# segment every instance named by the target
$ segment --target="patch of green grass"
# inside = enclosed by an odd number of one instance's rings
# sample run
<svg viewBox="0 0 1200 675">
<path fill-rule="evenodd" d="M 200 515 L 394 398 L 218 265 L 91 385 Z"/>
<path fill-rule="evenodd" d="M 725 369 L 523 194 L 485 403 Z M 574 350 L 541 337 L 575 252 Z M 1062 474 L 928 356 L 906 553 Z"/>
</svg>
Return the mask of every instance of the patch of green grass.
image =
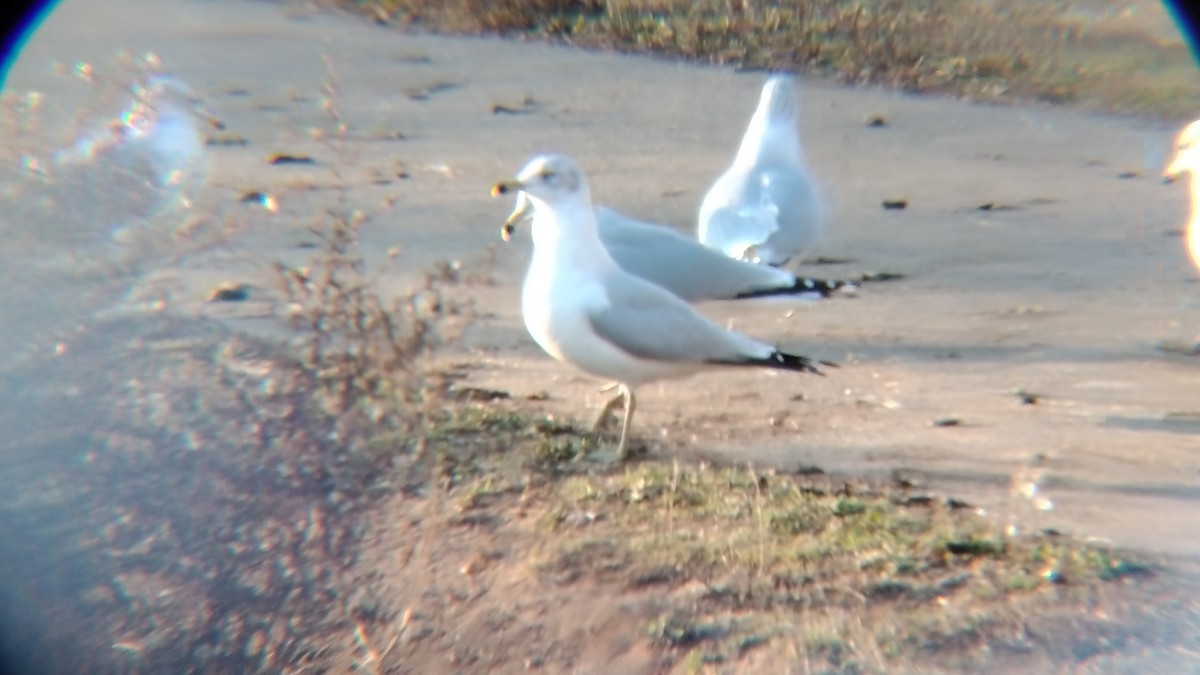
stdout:
<svg viewBox="0 0 1200 675">
<path fill-rule="evenodd" d="M 551 474 L 570 473 L 577 467 L 575 463 L 600 448 L 600 441 L 594 434 L 582 432 L 572 425 L 548 418 L 535 422 L 534 429 L 540 438 L 532 449 L 529 461 L 532 467 L 542 472 Z"/>
<path fill-rule="evenodd" d="M 1011 662 L 1016 669 L 1049 670 L 1076 659 L 1078 653 L 1115 654 L 1132 642 L 1180 638 L 1163 627 L 1196 620 L 1196 608 L 1144 603 L 1143 596 L 1162 592 L 1164 569 L 1145 559 L 1064 536 L 1009 536 L 1002 525 L 971 509 L 954 508 L 947 499 L 907 500 L 900 488 L 863 482 L 841 482 L 825 476 L 794 476 L 733 466 L 653 462 L 607 466 L 580 459 L 576 449 L 595 445 L 593 436 L 555 420 L 524 419 L 504 452 L 479 454 L 448 490 L 459 510 L 475 524 L 509 522 L 516 508 L 535 542 L 514 555 L 531 573 L 556 586 L 602 587 L 631 598 L 655 596 L 644 625 L 644 640 L 675 663 L 676 672 L 714 672 L 735 664 L 749 651 L 806 665 L 812 672 L 869 673 L 946 669 L 971 672 Z"/>
<path fill-rule="evenodd" d="M 468 407 L 452 407 L 445 409 L 439 417 L 434 420 L 430 430 L 430 436 L 436 438 L 442 437 L 476 435 L 498 435 L 524 431 L 532 427 L 533 422 L 523 414 L 515 411 L 485 406 L 470 406 Z"/>
<path fill-rule="evenodd" d="M 632 588 L 654 583 L 680 587 L 698 583 L 704 589 L 686 612 L 673 608 L 647 624 L 652 643 L 678 652 L 685 671 L 705 672 L 705 665 L 736 658 L 743 649 L 766 644 L 790 643 L 807 660 L 838 672 L 865 672 L 891 664 L 914 664 L 941 649 L 968 661 L 989 644 L 1001 644 L 1022 618 L 1012 611 L 1018 600 L 1049 614 L 1064 611 L 1063 596 L 1095 597 L 1117 578 L 1153 578 L 1156 567 L 1108 549 L 1064 538 L 1010 538 L 999 525 L 974 512 L 950 507 L 937 500 L 906 507 L 890 487 L 814 484 L 806 479 L 734 467 L 645 464 L 576 473 L 547 484 L 546 505 L 555 516 L 542 522 L 555 545 L 540 548 L 538 569 L 557 581 L 585 578 L 624 579 Z M 837 616 L 846 616 L 812 631 L 810 615 Z M 568 515 L 587 512 L 586 522 Z"/>
<path fill-rule="evenodd" d="M 1030 0 L 785 0 L 769 3 L 721 0 L 500 0 L 449 0 L 440 4 L 411 0 L 339 0 L 343 4 L 384 21 L 442 32 L 518 35 L 570 42 L 575 45 L 659 54 L 753 69 L 790 69 L 857 83 L 879 84 L 914 92 L 944 92 L 990 101 L 1033 100 L 1083 104 L 1093 108 L 1177 117 L 1191 115 L 1200 105 L 1200 78 L 1181 34 L 1171 32 L 1165 14 L 1153 21 L 1143 18 L 1163 10 L 1147 3 L 1128 13 Z"/>
</svg>

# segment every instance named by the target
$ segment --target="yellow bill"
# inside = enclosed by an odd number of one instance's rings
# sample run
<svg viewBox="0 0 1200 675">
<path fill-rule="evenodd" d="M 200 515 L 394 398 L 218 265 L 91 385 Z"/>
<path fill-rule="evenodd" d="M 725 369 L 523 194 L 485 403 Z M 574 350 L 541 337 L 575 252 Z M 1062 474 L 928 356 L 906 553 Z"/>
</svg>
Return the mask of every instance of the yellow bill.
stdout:
<svg viewBox="0 0 1200 675">
<path fill-rule="evenodd" d="M 494 198 L 512 192 L 516 192 L 516 201 L 513 210 L 505 221 L 501 229 L 501 236 L 504 241 L 510 241 L 515 227 L 518 222 L 530 216 L 533 208 L 532 203 L 518 181 L 497 183 L 492 189 L 491 193 Z"/>
</svg>

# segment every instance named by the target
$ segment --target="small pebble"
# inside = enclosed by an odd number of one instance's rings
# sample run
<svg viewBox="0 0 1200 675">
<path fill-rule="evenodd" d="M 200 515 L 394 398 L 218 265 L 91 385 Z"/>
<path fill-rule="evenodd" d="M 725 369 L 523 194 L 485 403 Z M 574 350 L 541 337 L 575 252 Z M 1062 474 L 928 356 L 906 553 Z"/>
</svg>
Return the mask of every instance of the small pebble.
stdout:
<svg viewBox="0 0 1200 675">
<path fill-rule="evenodd" d="M 523 114 L 529 112 L 529 110 L 524 108 L 515 108 L 500 104 L 494 104 L 491 108 L 492 114 Z"/>
<path fill-rule="evenodd" d="M 288 164 L 305 165 L 311 165 L 316 163 L 312 157 L 300 155 L 292 155 L 284 153 L 275 153 L 268 158 L 268 163 L 272 165 L 284 165 Z"/>
<path fill-rule="evenodd" d="M 871 282 L 878 282 L 899 280 L 905 278 L 905 275 L 899 273 L 885 272 L 864 272 L 858 280 L 860 283 Z"/>
<path fill-rule="evenodd" d="M 994 202 L 987 202 L 976 207 L 976 210 L 985 211 L 1008 211 L 1015 210 L 1016 207 L 1008 205 L 998 204 Z"/>
<path fill-rule="evenodd" d="M 210 294 L 208 298 L 210 302 L 238 302 L 248 300 L 250 287 L 246 284 L 231 282 L 223 282 L 214 289 Z"/>
<path fill-rule="evenodd" d="M 1023 405 L 1036 405 L 1040 403 L 1041 395 L 1035 393 L 1019 390 L 1016 394 L 1020 403 Z"/>
</svg>

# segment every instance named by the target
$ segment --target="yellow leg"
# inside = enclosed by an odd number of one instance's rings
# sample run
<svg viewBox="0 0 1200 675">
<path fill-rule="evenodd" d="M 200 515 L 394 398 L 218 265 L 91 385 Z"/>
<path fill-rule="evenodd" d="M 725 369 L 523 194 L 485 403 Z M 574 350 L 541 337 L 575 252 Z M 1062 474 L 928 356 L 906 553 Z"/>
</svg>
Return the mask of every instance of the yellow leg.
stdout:
<svg viewBox="0 0 1200 675">
<path fill-rule="evenodd" d="M 627 460 L 629 455 L 629 441 L 631 422 L 636 406 L 635 398 L 631 389 L 625 385 L 618 385 L 619 393 L 605 404 L 596 419 L 593 430 L 599 432 L 617 406 L 624 403 L 624 412 L 620 439 L 616 453 L 600 452 L 590 453 L 589 459 L 607 464 Z"/>
<path fill-rule="evenodd" d="M 632 390 L 622 383 L 619 388 L 625 399 L 625 406 L 621 435 L 617 453 L 618 457 L 618 461 L 625 461 L 628 457 L 628 450 L 629 432 L 633 416 L 636 406 L 636 401 Z"/>
<path fill-rule="evenodd" d="M 612 412 L 623 401 L 624 395 L 622 386 L 622 391 L 608 401 L 598 414 L 593 424 L 593 432 L 598 432 L 602 430 Z M 621 385 L 616 386 L 621 387 Z"/>
</svg>

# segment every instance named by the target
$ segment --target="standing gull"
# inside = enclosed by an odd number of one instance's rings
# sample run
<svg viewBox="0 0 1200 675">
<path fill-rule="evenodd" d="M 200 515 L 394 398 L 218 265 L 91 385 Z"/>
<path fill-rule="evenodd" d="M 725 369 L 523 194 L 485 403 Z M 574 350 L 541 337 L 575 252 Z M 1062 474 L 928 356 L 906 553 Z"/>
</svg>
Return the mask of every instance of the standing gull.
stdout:
<svg viewBox="0 0 1200 675">
<path fill-rule="evenodd" d="M 493 195 L 524 191 L 535 207 L 532 230 L 535 251 L 522 289 L 522 312 L 525 325 L 536 342 L 550 355 L 594 375 L 617 381 L 619 393 L 605 404 L 595 422 L 599 430 L 623 399 L 624 417 L 617 459 L 628 458 L 629 430 L 635 406 L 634 388 L 646 382 L 687 376 L 704 369 L 725 366 L 756 366 L 820 374 L 813 359 L 781 352 L 773 346 L 722 328 L 696 312 L 689 304 L 660 287 L 622 270 L 606 251 L 598 235 L 596 215 L 582 171 L 569 159 L 560 155 L 535 156 L 513 180 L 495 185 Z"/>
<path fill-rule="evenodd" d="M 635 220 L 606 207 L 595 207 L 599 236 L 606 250 L 623 270 L 660 286 L 689 302 L 783 296 L 811 300 L 827 297 L 841 289 L 852 289 L 857 286 L 850 282 L 799 277 L 785 270 L 733 259 L 667 227 Z M 533 205 L 522 191 L 517 197 L 515 208 L 502 229 L 502 236 L 508 240 L 519 221 L 533 214 Z"/>
<path fill-rule="evenodd" d="M 797 125 L 798 102 L 793 76 L 780 74 L 770 77 L 764 85 L 759 103 L 750 121 L 732 165 L 718 178 L 703 199 L 698 219 L 698 238 L 704 244 L 734 258 L 781 266 L 793 257 L 803 255 L 817 243 L 823 233 L 819 197 L 815 184 L 804 166 Z"/>
</svg>

